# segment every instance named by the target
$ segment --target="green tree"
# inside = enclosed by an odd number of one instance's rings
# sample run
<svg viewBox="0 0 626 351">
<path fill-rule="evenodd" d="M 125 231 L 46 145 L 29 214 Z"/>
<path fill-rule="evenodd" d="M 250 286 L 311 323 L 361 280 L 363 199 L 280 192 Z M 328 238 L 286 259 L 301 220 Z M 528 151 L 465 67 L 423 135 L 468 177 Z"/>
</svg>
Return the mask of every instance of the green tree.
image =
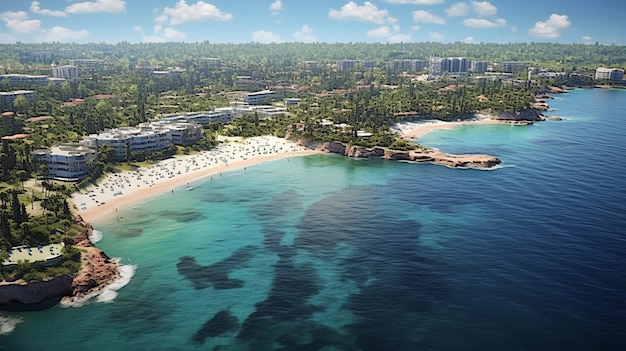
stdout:
<svg viewBox="0 0 626 351">
<path fill-rule="evenodd" d="M 13 107 L 16 112 L 22 114 L 30 115 L 32 110 L 32 108 L 31 104 L 26 98 L 24 95 L 18 95 L 13 102 Z"/>
</svg>

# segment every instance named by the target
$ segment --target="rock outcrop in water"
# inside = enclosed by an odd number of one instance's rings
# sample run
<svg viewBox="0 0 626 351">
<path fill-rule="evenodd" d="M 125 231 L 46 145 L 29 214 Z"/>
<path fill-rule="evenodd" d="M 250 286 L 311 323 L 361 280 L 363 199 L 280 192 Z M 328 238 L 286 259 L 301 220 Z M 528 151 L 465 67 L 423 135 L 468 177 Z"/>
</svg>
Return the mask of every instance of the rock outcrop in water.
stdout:
<svg viewBox="0 0 626 351">
<path fill-rule="evenodd" d="M 357 158 L 380 158 L 392 160 L 407 161 L 422 163 L 430 163 L 447 166 L 453 168 L 491 168 L 501 163 L 501 160 L 493 156 L 476 154 L 458 155 L 447 154 L 434 149 L 425 149 L 421 151 L 396 151 L 379 148 L 369 149 L 357 146 L 346 146 L 337 142 L 327 142 L 320 148 L 324 151 Z"/>
</svg>

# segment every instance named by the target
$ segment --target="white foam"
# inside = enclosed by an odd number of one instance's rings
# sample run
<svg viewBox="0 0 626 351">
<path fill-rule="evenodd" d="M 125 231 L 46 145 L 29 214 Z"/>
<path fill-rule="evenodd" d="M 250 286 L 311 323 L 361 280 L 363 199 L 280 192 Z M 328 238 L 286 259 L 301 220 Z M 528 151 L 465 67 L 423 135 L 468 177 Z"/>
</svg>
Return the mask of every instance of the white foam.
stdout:
<svg viewBox="0 0 626 351">
<path fill-rule="evenodd" d="M 94 229 L 89 236 L 89 239 L 92 244 L 94 244 L 100 241 L 103 237 L 103 233 L 99 231 Z"/>
<path fill-rule="evenodd" d="M 120 265 L 120 277 L 104 287 L 101 290 L 95 291 L 81 298 L 64 298 L 61 302 L 61 307 L 81 307 L 86 305 L 93 301 L 105 303 L 112 303 L 117 296 L 117 291 L 128 284 L 134 275 L 137 268 L 137 265 Z M 115 260 L 119 262 L 119 258 Z"/>
<path fill-rule="evenodd" d="M 6 315 L 0 314 L 0 335 L 7 335 L 11 333 L 15 330 L 16 326 L 23 321 L 22 318 L 18 317 L 14 317 Z"/>
</svg>

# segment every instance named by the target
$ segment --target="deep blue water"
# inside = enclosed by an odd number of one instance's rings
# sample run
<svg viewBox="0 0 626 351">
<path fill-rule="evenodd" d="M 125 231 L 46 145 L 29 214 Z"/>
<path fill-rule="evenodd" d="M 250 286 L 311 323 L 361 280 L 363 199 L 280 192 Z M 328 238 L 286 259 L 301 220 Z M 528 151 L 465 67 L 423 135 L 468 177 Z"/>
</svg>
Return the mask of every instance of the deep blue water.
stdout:
<svg viewBox="0 0 626 351">
<path fill-rule="evenodd" d="M 0 337 L 0 350 L 63 350 L 67 349 L 136 350 L 617 350 L 626 349 L 626 116 L 626 90 L 574 90 L 550 100 L 551 114 L 564 117 L 563 121 L 544 121 L 531 126 L 482 125 L 434 132 L 425 136 L 420 143 L 454 153 L 489 153 L 503 160 L 502 167 L 489 171 L 451 169 L 439 166 L 376 160 L 356 160 L 330 155 L 285 159 L 227 173 L 213 181 L 195 184 L 194 191 L 176 191 L 126 211 L 121 222 L 95 224 L 105 236 L 98 246 L 137 272 L 111 303 L 94 302 L 84 307 L 55 307 L 47 311 L 2 314 L 5 329 L 11 321 L 20 320 L 13 332 Z"/>
</svg>

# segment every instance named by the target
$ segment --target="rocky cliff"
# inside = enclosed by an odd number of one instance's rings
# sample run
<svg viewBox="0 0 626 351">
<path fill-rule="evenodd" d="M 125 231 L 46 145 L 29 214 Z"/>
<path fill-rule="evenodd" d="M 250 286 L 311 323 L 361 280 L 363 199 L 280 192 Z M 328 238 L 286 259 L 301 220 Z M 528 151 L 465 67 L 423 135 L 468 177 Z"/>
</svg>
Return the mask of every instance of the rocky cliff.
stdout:
<svg viewBox="0 0 626 351">
<path fill-rule="evenodd" d="M 498 158 L 488 155 L 475 155 L 471 154 L 465 155 L 455 155 L 443 153 L 434 149 L 426 149 L 419 151 L 397 151 L 384 149 L 380 148 L 368 149 L 356 146 L 346 146 L 340 143 L 334 142 L 328 142 L 321 146 L 321 150 L 350 157 L 365 158 L 381 158 L 393 160 L 430 163 L 442 165 L 454 168 L 490 168 L 495 166 L 502 162 Z"/>
<path fill-rule="evenodd" d="M 73 275 L 60 276 L 48 281 L 29 282 L 21 281 L 0 283 L 0 309 L 7 308 L 16 309 L 21 304 L 23 309 L 38 308 L 35 306 L 52 306 L 65 297 L 70 298 L 81 298 L 97 292 L 120 276 L 119 262 L 111 259 L 101 250 L 93 246 L 88 237 L 94 228 L 79 216 L 75 220 L 83 229 L 79 235 L 74 238 L 74 246 L 81 250 L 82 267 L 80 271 Z"/>
<path fill-rule="evenodd" d="M 56 304 L 64 296 L 72 295 L 72 277 L 68 275 L 64 275 L 48 281 L 44 281 L 27 283 L 22 280 L 10 283 L 4 283 L 0 284 L 0 309 L 20 309 L 20 306 L 24 308 L 37 309 L 41 306 L 47 305 L 47 302 L 51 302 L 51 305 Z"/>
</svg>

